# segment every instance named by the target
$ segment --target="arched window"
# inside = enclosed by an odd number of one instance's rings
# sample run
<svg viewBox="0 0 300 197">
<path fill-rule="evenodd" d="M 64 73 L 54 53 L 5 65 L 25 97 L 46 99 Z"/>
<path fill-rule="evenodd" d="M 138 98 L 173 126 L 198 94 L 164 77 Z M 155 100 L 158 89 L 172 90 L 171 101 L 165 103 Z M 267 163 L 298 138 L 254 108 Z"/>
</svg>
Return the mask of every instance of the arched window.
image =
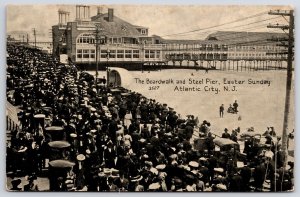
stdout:
<svg viewBox="0 0 300 197">
<path fill-rule="evenodd" d="M 80 34 L 77 39 L 76 43 L 85 44 L 95 44 L 95 36 L 92 34 Z"/>
</svg>

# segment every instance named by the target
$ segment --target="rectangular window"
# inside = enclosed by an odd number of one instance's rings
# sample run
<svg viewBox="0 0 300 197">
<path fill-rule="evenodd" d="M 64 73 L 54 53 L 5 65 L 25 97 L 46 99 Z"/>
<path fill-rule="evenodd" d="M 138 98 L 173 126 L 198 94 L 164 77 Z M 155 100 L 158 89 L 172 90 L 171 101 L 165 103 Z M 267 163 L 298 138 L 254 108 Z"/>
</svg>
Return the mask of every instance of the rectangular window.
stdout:
<svg viewBox="0 0 300 197">
<path fill-rule="evenodd" d="M 89 52 L 89 50 L 85 49 L 84 48 L 83 53 L 88 54 Z"/>
<path fill-rule="evenodd" d="M 141 34 L 145 35 L 146 34 L 146 30 L 145 29 L 141 29 Z"/>
<path fill-rule="evenodd" d="M 133 50 L 133 58 L 139 58 L 139 50 Z"/>
<path fill-rule="evenodd" d="M 149 58 L 149 50 L 145 50 L 145 58 Z"/>
<path fill-rule="evenodd" d="M 156 51 L 156 58 L 160 58 L 160 51 Z"/>
<path fill-rule="evenodd" d="M 83 58 L 89 58 L 89 54 L 83 54 Z"/>
<path fill-rule="evenodd" d="M 117 50 L 117 58 L 124 58 L 124 53 L 123 55 L 124 51 L 125 50 Z"/>
<path fill-rule="evenodd" d="M 154 50 L 150 50 L 150 58 L 155 58 L 155 51 Z"/>
<path fill-rule="evenodd" d="M 107 58 L 107 50 L 100 50 L 101 54 L 100 57 L 103 58 Z"/>
<path fill-rule="evenodd" d="M 82 53 L 82 49 L 77 49 L 77 53 Z"/>
<path fill-rule="evenodd" d="M 139 54 L 133 54 L 133 58 L 139 58 Z"/>
<path fill-rule="evenodd" d="M 91 48 L 90 53 L 95 54 L 95 50 L 93 48 L 92 50 Z"/>
<path fill-rule="evenodd" d="M 130 50 L 125 50 L 125 58 L 131 58 L 132 56 L 132 51 Z"/>
<path fill-rule="evenodd" d="M 77 54 L 77 58 L 82 58 L 82 54 Z"/>
<path fill-rule="evenodd" d="M 95 58 L 95 54 L 90 54 L 91 59 L 92 58 Z"/>
</svg>

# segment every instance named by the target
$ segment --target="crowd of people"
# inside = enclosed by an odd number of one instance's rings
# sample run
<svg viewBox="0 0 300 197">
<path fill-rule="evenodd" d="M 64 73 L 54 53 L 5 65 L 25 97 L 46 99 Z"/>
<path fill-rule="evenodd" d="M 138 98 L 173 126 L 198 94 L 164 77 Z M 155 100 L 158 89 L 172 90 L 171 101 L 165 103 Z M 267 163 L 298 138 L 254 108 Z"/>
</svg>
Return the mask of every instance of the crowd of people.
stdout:
<svg viewBox="0 0 300 197">
<path fill-rule="evenodd" d="M 39 177 L 53 160 L 67 160 L 74 164 L 69 166 L 65 169 L 50 169 L 53 171 L 57 170 L 61 173 L 49 173 L 50 185 L 48 190 L 55 191 L 233 191 L 262 191 L 265 181 L 270 179 L 271 191 L 286 191 L 292 189 L 293 169 L 293 163 L 289 163 L 289 167 L 286 171 L 284 164 L 276 162 L 272 154 L 262 154 L 258 151 L 254 153 L 252 147 L 259 146 L 254 137 L 245 139 L 247 157 L 243 162 L 243 166 L 238 166 L 236 156 L 225 151 L 221 153 L 224 160 L 221 165 L 215 149 L 214 138 L 210 129 L 210 123 L 206 120 L 199 126 L 195 117 L 191 115 L 186 118 L 181 118 L 174 109 L 165 104 L 149 99 L 138 93 L 119 87 L 117 91 L 111 91 L 117 87 L 111 87 L 103 81 L 99 81 L 89 74 L 84 72 L 79 72 L 74 65 L 64 65 L 49 55 L 28 47 L 8 44 L 7 49 L 7 100 L 15 106 L 19 107 L 21 111 L 18 115 L 20 123 L 19 129 L 11 131 L 12 138 L 7 144 L 7 172 L 12 172 L 13 183 L 12 191 L 26 190 L 18 187 L 21 181 L 17 177 Z M 193 139 L 195 135 L 205 139 L 205 148 L 202 150 L 193 148 Z M 58 147 L 58 152 L 48 144 L 59 140 L 70 145 L 64 148 Z M 279 153 L 279 146 L 271 142 L 269 147 L 273 155 Z M 51 127 L 62 128 L 59 135 L 48 132 Z M 26 187 L 27 191 L 37 191 L 39 186 Z M 37 179 L 31 178 L 32 182 Z"/>
</svg>

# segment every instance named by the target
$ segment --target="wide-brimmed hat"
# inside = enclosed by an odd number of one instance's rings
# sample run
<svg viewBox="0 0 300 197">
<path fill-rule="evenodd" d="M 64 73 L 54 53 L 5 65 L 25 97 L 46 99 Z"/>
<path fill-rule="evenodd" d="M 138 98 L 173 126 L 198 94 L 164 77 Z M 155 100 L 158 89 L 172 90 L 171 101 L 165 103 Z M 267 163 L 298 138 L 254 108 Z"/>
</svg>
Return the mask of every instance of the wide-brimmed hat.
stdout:
<svg viewBox="0 0 300 197">
<path fill-rule="evenodd" d="M 220 172 L 220 173 L 224 172 L 224 169 L 222 168 L 214 168 L 215 173 L 216 172 Z"/>
<path fill-rule="evenodd" d="M 156 175 L 158 175 L 158 170 L 155 168 L 151 168 L 150 171 L 151 172 Z"/>
<path fill-rule="evenodd" d="M 200 156 L 199 161 L 207 161 L 207 158 L 203 157 L 201 157 Z"/>
<path fill-rule="evenodd" d="M 142 180 L 143 176 L 139 175 L 138 175 L 134 177 L 131 177 L 131 182 L 136 182 Z"/>
<path fill-rule="evenodd" d="M 70 137 L 75 138 L 77 137 L 77 134 L 73 133 L 72 134 L 71 132 Z"/>
<path fill-rule="evenodd" d="M 190 161 L 189 164 L 189 166 L 196 168 L 200 167 L 199 166 L 199 163 L 195 161 Z"/>
<path fill-rule="evenodd" d="M 156 166 L 156 169 L 159 170 L 164 170 L 166 166 L 165 164 L 160 164 Z"/>
<path fill-rule="evenodd" d="M 84 161 L 85 160 L 85 156 L 82 154 L 78 154 L 80 155 L 77 155 L 76 159 L 79 161 Z"/>
<path fill-rule="evenodd" d="M 160 188 L 160 184 L 157 182 L 155 183 L 153 183 L 149 185 L 149 190 L 156 190 Z"/>
<path fill-rule="evenodd" d="M 217 184 L 216 187 L 221 190 L 227 190 L 227 189 L 226 185 L 222 184 Z"/>
<path fill-rule="evenodd" d="M 90 130 L 91 135 L 92 134 L 94 134 L 98 131 L 95 129 L 94 129 Z"/>
</svg>

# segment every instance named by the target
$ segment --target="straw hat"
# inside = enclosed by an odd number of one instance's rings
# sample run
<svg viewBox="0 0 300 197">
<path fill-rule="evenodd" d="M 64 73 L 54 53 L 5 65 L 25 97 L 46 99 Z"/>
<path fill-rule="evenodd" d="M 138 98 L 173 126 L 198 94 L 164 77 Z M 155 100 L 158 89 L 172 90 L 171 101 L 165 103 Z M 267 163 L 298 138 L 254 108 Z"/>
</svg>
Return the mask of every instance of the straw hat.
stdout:
<svg viewBox="0 0 300 197">
<path fill-rule="evenodd" d="M 203 157 L 199 157 L 201 158 L 198 160 L 203 161 L 207 161 L 207 158 Z"/>
<path fill-rule="evenodd" d="M 73 133 L 72 134 L 71 132 L 70 137 L 75 138 L 77 137 L 77 134 Z"/>
<path fill-rule="evenodd" d="M 139 175 L 136 176 L 131 178 L 131 182 L 136 182 L 142 180 L 143 176 Z"/>
<path fill-rule="evenodd" d="M 150 171 L 151 172 L 156 175 L 158 175 L 158 170 L 155 168 L 151 168 Z"/>
<path fill-rule="evenodd" d="M 78 154 L 80 155 L 77 155 L 76 159 L 79 161 L 84 161 L 85 160 L 85 156 L 82 154 Z"/>
<path fill-rule="evenodd" d="M 156 169 L 159 170 L 164 170 L 166 166 L 165 164 L 160 164 L 156 166 Z"/>
<path fill-rule="evenodd" d="M 215 186 L 219 189 L 223 190 L 227 190 L 227 189 L 226 185 L 222 184 L 218 184 Z"/>
<path fill-rule="evenodd" d="M 195 161 L 190 161 L 189 164 L 189 166 L 196 168 L 200 167 L 199 166 L 199 163 Z"/>
<path fill-rule="evenodd" d="M 94 134 L 98 131 L 96 129 L 92 129 L 90 132 L 93 134 Z"/>
<path fill-rule="evenodd" d="M 222 168 L 214 168 L 215 173 L 216 172 L 220 172 L 220 173 L 224 172 L 224 169 Z"/>
<path fill-rule="evenodd" d="M 160 184 L 156 182 L 157 183 L 153 183 L 149 185 L 149 190 L 156 190 L 160 188 Z"/>
</svg>

